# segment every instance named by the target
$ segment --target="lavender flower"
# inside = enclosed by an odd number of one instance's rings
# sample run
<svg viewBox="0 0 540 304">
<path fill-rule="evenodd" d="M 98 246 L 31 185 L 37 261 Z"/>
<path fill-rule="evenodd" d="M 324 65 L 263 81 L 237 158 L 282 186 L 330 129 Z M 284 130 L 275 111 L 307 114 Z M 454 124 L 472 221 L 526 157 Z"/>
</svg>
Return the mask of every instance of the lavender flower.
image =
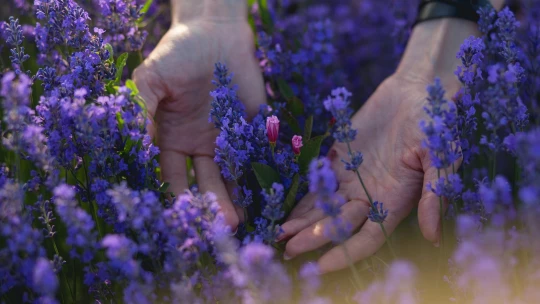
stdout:
<svg viewBox="0 0 540 304">
<path fill-rule="evenodd" d="M 136 1 L 130 0 L 102 0 L 98 2 L 99 8 L 101 13 L 97 21 L 97 25 L 104 31 L 104 42 L 112 45 L 116 53 L 129 52 L 137 51 L 141 50 L 148 34 L 146 30 L 140 30 L 138 24 L 138 19 L 142 17 L 141 13 Z"/>
<path fill-rule="evenodd" d="M 480 69 L 475 69 L 475 65 L 478 66 L 482 65 L 484 57 L 483 52 L 485 47 L 484 43 L 481 38 L 477 38 L 472 36 L 467 38 L 461 46 L 456 56 L 456 58 L 461 60 L 463 66 L 458 66 L 455 73 L 463 84 L 469 86 L 473 84 L 477 78 L 482 78 L 482 73 Z"/>
<path fill-rule="evenodd" d="M 464 188 L 464 186 L 459 175 L 457 174 L 449 174 L 447 178 L 443 177 L 440 178 L 436 181 L 434 187 L 430 181 L 427 185 L 427 189 L 431 191 L 439 197 L 445 197 L 451 201 L 455 201 L 459 199 Z"/>
<path fill-rule="evenodd" d="M 285 215 L 284 211 L 282 211 L 282 207 L 284 196 L 284 188 L 282 184 L 274 183 L 269 191 L 263 190 L 261 193 L 265 200 L 266 204 L 262 213 L 264 217 L 272 221 L 278 221 L 282 219 Z"/>
<path fill-rule="evenodd" d="M 354 141 L 357 131 L 351 128 L 351 123 L 350 119 L 352 114 L 352 109 L 349 108 L 349 98 L 353 95 L 344 88 L 333 89 L 331 94 L 324 102 L 324 108 L 332 114 L 336 121 L 334 125 L 332 134 L 337 141 L 347 143 Z"/>
<path fill-rule="evenodd" d="M 236 286 L 242 288 L 243 293 L 241 297 L 244 303 L 272 303 L 275 301 L 284 301 L 290 297 L 291 289 L 290 280 L 286 273 L 284 268 L 273 260 L 274 254 L 272 248 L 262 244 L 254 243 L 241 248 L 238 261 L 238 269 L 240 273 L 234 278 Z"/>
<path fill-rule="evenodd" d="M 388 215 L 388 210 L 383 208 L 383 203 L 376 201 L 373 202 L 373 207 L 370 207 L 370 212 L 369 210 L 368 218 L 373 222 L 382 224 L 385 220 Z"/>
<path fill-rule="evenodd" d="M 332 222 L 324 228 L 324 234 L 334 242 L 338 244 L 343 242 L 350 237 L 352 230 L 352 225 L 344 220 L 340 216 L 342 211 L 341 208 L 345 201 L 341 196 L 335 193 L 337 189 L 337 181 L 334 173 L 331 169 L 329 160 L 325 158 L 322 158 L 317 160 L 313 160 L 310 165 L 309 174 L 309 186 L 310 192 L 317 195 L 316 202 L 316 207 L 323 211 L 325 215 L 332 218 Z"/>
<path fill-rule="evenodd" d="M 367 289 L 356 294 L 355 299 L 357 303 L 419 303 L 414 286 L 414 282 L 417 271 L 414 266 L 407 262 L 403 261 L 396 261 L 390 265 L 386 273 L 386 278 L 382 281 L 372 283 Z"/>
<path fill-rule="evenodd" d="M 495 21 L 495 25 L 497 28 L 497 35 L 501 45 L 500 48 L 501 49 L 500 54 L 504 57 L 507 62 L 512 63 L 516 61 L 518 55 L 517 51 L 517 47 L 515 43 L 516 31 L 520 24 L 515 18 L 514 14 L 507 6 L 504 9 L 497 13 L 497 20 Z"/>
<path fill-rule="evenodd" d="M 40 63 L 50 66 L 50 68 L 44 67 L 38 71 L 37 78 L 44 81 L 44 87 L 52 89 L 45 92 L 46 96 L 66 97 L 72 96 L 76 89 L 85 88 L 91 96 L 96 97 L 103 93 L 105 87 L 104 82 L 113 79 L 116 73 L 115 68 L 108 60 L 112 55 L 105 49 L 99 29 L 95 34 L 91 33 L 88 23 L 90 19 L 89 15 L 85 10 L 72 0 L 40 0 L 35 2 L 35 8 L 37 19 L 44 24 L 36 23 L 35 36 L 36 44 L 40 53 Z M 65 58 L 58 54 L 57 48 L 65 49 L 69 46 L 74 52 L 67 53 Z M 51 68 L 56 67 L 56 72 Z M 51 84 L 62 84 L 56 86 Z"/>
<path fill-rule="evenodd" d="M 344 160 L 340 160 L 345 164 L 345 169 L 349 171 L 354 171 L 354 172 L 358 171 L 359 168 L 363 161 L 363 154 L 357 151 L 356 152 L 352 152 L 352 154 L 349 154 L 351 160 L 352 161 L 348 162 Z"/>
<path fill-rule="evenodd" d="M 118 270 L 124 275 L 131 278 L 136 278 L 139 274 L 139 266 L 132 256 L 137 252 L 137 245 L 131 240 L 122 235 L 106 235 L 101 242 L 102 247 L 106 249 L 106 254 L 110 262 L 109 262 L 112 267 Z"/>
<path fill-rule="evenodd" d="M 516 137 L 516 147 L 515 151 L 517 155 L 519 163 L 523 169 L 523 174 L 522 187 L 519 191 L 519 196 L 523 202 L 524 202 L 529 206 L 534 206 L 538 203 L 540 195 L 539 183 L 540 175 L 540 156 L 539 152 L 540 144 L 540 129 L 536 128 L 528 132 L 518 133 Z"/>
<path fill-rule="evenodd" d="M 75 199 L 75 193 L 74 188 L 66 185 L 60 185 L 54 189 L 54 200 L 56 211 L 68 228 L 66 243 L 73 248 L 69 254 L 74 258 L 80 259 L 83 262 L 89 262 L 94 258 L 94 254 L 97 238 L 94 229 L 95 224 L 91 216 L 87 214 L 84 210 L 77 206 Z"/>
<path fill-rule="evenodd" d="M 29 59 L 30 57 L 25 51 L 23 44 L 24 37 L 22 32 L 22 28 L 19 24 L 19 20 L 12 17 L 9 18 L 9 24 L 6 28 L 6 35 L 8 36 L 6 40 L 7 44 L 13 48 L 10 50 L 11 54 L 10 59 L 17 75 L 22 73 L 23 63 Z"/>
<path fill-rule="evenodd" d="M 59 285 L 58 279 L 55 273 L 51 262 L 44 258 L 39 258 L 36 262 L 33 271 L 33 280 L 34 290 L 40 294 L 49 297 L 54 298 Z"/>
<path fill-rule="evenodd" d="M 2 81 L 0 95 L 3 99 L 3 103 L 4 115 L 3 119 L 7 129 L 10 131 L 3 139 L 3 143 L 10 149 L 20 153 L 22 146 L 22 140 L 21 136 L 25 128 L 29 121 L 29 117 L 33 111 L 29 107 L 30 96 L 31 92 L 31 79 L 27 76 L 22 74 L 17 77 L 15 73 L 9 72 L 2 77 Z"/>
<path fill-rule="evenodd" d="M 4 181 L 0 189 L 0 236 L 4 242 L 5 246 L 0 249 L 0 291 L 3 295 L 16 287 L 27 287 L 39 293 L 45 293 L 44 296 L 53 294 L 56 288 L 51 280 L 50 285 L 40 285 L 44 280 L 34 280 L 34 275 L 36 264 L 44 255 L 45 251 L 41 246 L 42 234 L 37 230 L 32 228 L 32 221 L 30 217 L 24 213 L 23 206 L 24 197 L 21 186 L 9 179 Z M 48 276 L 48 272 L 45 269 L 42 273 Z"/>
<path fill-rule="evenodd" d="M 423 146 L 429 150 L 430 158 L 433 166 L 438 169 L 447 168 L 457 161 L 460 156 L 459 147 L 459 142 L 457 142 L 456 112 L 456 108 L 454 104 L 444 99 L 445 92 L 441 84 L 440 79 L 436 78 L 433 85 L 428 86 L 428 104 L 424 109 L 426 113 L 430 116 L 431 122 L 420 121 L 420 127 L 427 137 L 423 142 Z"/>
<path fill-rule="evenodd" d="M 302 280 L 302 297 L 300 303 L 311 303 L 324 304 L 331 303 L 329 299 L 317 296 L 317 292 L 321 285 L 320 271 L 318 265 L 312 262 L 308 262 L 302 266 L 299 272 L 300 277 Z"/>
<path fill-rule="evenodd" d="M 506 222 L 514 220 L 516 217 L 516 213 L 512 196 L 512 191 L 507 179 L 501 176 L 497 176 L 491 185 L 481 184 L 478 191 L 479 196 L 483 204 L 486 213 L 491 219 L 492 225 L 500 226 L 505 224 Z"/>
</svg>

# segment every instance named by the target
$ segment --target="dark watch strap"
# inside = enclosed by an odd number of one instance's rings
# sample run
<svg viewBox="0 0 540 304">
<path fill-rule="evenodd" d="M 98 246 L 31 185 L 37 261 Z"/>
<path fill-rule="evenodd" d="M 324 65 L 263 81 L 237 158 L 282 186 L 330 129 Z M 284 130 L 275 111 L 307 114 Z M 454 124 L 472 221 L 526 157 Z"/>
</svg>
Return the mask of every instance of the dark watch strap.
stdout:
<svg viewBox="0 0 540 304">
<path fill-rule="evenodd" d="M 475 22 L 478 22 L 479 16 L 477 12 L 479 8 L 486 6 L 492 6 L 488 0 L 422 0 L 419 10 L 415 25 L 421 22 L 434 19 L 447 18 L 456 18 L 468 20 Z"/>
</svg>

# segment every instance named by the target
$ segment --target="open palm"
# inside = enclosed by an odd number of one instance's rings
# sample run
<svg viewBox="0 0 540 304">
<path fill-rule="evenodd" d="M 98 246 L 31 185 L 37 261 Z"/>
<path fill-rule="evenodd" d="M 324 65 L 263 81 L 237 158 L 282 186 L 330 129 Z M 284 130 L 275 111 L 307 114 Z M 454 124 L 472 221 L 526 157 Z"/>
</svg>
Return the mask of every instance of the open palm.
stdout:
<svg viewBox="0 0 540 304">
<path fill-rule="evenodd" d="M 439 225 L 440 213 L 438 199 L 433 193 L 425 190 L 426 183 L 437 179 L 437 171 L 430 166 L 429 153 L 420 145 L 424 136 L 417 125 L 419 121 L 426 118 L 423 108 L 425 102 L 427 81 L 411 81 L 396 77 L 391 77 L 382 84 L 361 109 L 352 119 L 352 127 L 358 130 L 356 140 L 351 143 L 352 150 L 362 152 L 364 159 L 359 171 L 372 198 L 384 203 L 384 208 L 390 211 L 384 223 L 387 232 L 391 233 L 396 227 L 411 211 L 419 201 L 419 224 L 425 238 L 434 243 L 438 242 L 440 231 Z M 342 208 L 342 216 L 356 228 L 360 230 L 344 243 L 354 262 L 363 259 L 375 253 L 386 241 L 379 224 L 367 220 L 370 203 L 354 172 L 345 170 L 341 159 L 348 159 L 348 149 L 346 144 L 336 143 L 328 155 L 339 182 L 338 192 L 347 202 Z M 286 257 L 291 258 L 303 253 L 320 247 L 331 241 L 322 234 L 324 225 L 330 224 L 330 218 L 326 218 L 322 211 L 314 207 L 314 198 L 310 194 L 300 202 L 284 225 L 284 238 L 291 237 L 286 246 Z M 319 261 L 322 272 L 334 271 L 348 266 L 344 251 L 336 247 L 327 252 Z"/>
<path fill-rule="evenodd" d="M 184 24 L 176 24 L 169 30 L 152 53 L 134 73 L 134 79 L 148 107 L 149 113 L 154 119 L 150 132 L 156 135 L 158 144 L 161 151 L 160 160 L 163 180 L 171 183 L 170 191 L 178 194 L 188 187 L 186 169 L 186 157 L 192 156 L 198 184 L 201 191 L 210 191 L 216 194 L 227 221 L 234 229 L 239 220 L 217 166 L 213 161 L 216 137 L 219 131 L 208 120 L 211 100 L 209 94 L 213 87 L 211 83 L 215 63 L 222 62 L 235 72 L 234 82 L 239 85 L 239 96 L 244 103 L 248 114 L 254 114 L 265 100 L 262 76 L 254 55 L 253 35 L 247 21 L 224 22 L 201 20 L 194 20 Z"/>
</svg>

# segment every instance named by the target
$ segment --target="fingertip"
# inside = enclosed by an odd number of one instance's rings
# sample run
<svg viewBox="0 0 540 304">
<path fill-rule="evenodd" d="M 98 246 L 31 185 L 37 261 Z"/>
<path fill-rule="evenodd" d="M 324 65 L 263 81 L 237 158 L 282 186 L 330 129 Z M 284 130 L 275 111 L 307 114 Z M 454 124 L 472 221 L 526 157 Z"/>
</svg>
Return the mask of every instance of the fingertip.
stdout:
<svg viewBox="0 0 540 304">
<path fill-rule="evenodd" d="M 440 237 L 441 216 L 440 205 L 437 197 L 432 193 L 427 197 L 422 199 L 419 205 L 418 213 L 418 217 L 420 229 L 425 239 L 431 243 L 435 244 L 439 241 Z"/>
<path fill-rule="evenodd" d="M 284 259 L 288 260 L 292 259 L 301 254 L 305 251 L 300 241 L 297 237 L 294 237 L 288 241 L 285 248 L 284 255 Z"/>
<path fill-rule="evenodd" d="M 231 231 L 235 232 L 235 235 L 238 228 L 239 223 L 239 219 L 236 213 L 229 212 L 225 212 L 223 213 L 225 220 L 226 224 L 230 227 Z"/>
<path fill-rule="evenodd" d="M 233 232 L 238 227 L 240 220 L 236 207 L 230 198 L 224 182 L 223 182 L 219 168 L 212 158 L 207 156 L 195 156 L 193 159 L 195 173 L 201 192 L 212 192 L 216 197 L 222 213 L 225 219 L 225 221 L 230 227 Z"/>
<path fill-rule="evenodd" d="M 280 235 L 278 239 L 280 241 L 297 233 L 298 233 L 298 231 L 296 227 L 297 225 L 294 223 L 298 220 L 292 220 L 285 222 L 281 227 L 282 231 L 283 231 Z"/>
<path fill-rule="evenodd" d="M 342 249 L 340 244 L 340 246 L 334 248 L 330 251 L 324 255 L 318 260 L 319 270 L 321 275 L 342 269 L 348 266 L 342 262 L 348 260 L 344 254 Z"/>
</svg>

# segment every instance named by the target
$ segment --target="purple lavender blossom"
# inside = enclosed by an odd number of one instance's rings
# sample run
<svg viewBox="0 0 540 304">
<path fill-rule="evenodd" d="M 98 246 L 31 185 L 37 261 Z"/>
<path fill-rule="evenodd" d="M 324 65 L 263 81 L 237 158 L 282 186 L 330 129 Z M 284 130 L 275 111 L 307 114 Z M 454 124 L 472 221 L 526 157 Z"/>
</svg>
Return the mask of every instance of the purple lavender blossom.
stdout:
<svg viewBox="0 0 540 304">
<path fill-rule="evenodd" d="M 7 25 L 5 35 L 7 35 L 6 43 L 12 47 L 10 59 L 15 70 L 16 74 L 21 74 L 24 62 L 28 60 L 30 57 L 25 51 L 23 44 L 24 37 L 22 32 L 22 28 L 17 18 L 9 17 L 9 25 Z"/>
<path fill-rule="evenodd" d="M 267 190 L 263 190 L 261 193 L 264 198 L 266 205 L 262 211 L 262 215 L 266 218 L 272 221 L 278 221 L 282 219 L 285 215 L 284 211 L 282 211 L 282 207 L 284 196 L 284 188 L 282 184 L 274 183 L 271 189 Z"/>
<path fill-rule="evenodd" d="M 138 24 L 138 19 L 142 17 L 140 10 L 135 0 L 102 0 L 98 1 L 100 13 L 97 20 L 96 25 L 104 31 L 104 42 L 112 45 L 114 49 L 115 53 L 130 52 L 141 50 L 148 34 L 146 30 L 140 30 Z"/>
<path fill-rule="evenodd" d="M 332 114 L 336 121 L 334 125 L 332 134 L 335 139 L 340 142 L 347 143 L 354 141 L 357 131 L 351 128 L 351 123 L 350 119 L 353 112 L 349 107 L 350 102 L 349 98 L 353 95 L 344 88 L 333 89 L 331 94 L 324 102 L 324 108 Z"/>
<path fill-rule="evenodd" d="M 414 266 L 407 262 L 403 261 L 397 261 L 392 263 L 388 269 L 387 268 L 385 279 L 381 281 L 377 281 L 373 283 L 365 290 L 357 293 L 354 298 L 357 303 L 405 303 L 409 304 L 420 303 L 414 285 L 414 283 L 417 272 Z"/>
<path fill-rule="evenodd" d="M 34 290 L 43 296 L 54 298 L 59 285 L 58 279 L 53 269 L 51 261 L 44 258 L 38 258 L 33 270 L 33 282 Z"/>
<path fill-rule="evenodd" d="M 87 214 L 84 210 L 77 206 L 75 199 L 75 190 L 71 187 L 67 185 L 60 185 L 54 189 L 54 201 L 57 213 L 68 228 L 66 243 L 72 247 L 70 253 L 71 257 L 76 258 L 86 263 L 93 259 L 96 246 L 97 238 L 96 234 L 94 230 L 95 224 L 91 216 Z"/>
<path fill-rule="evenodd" d="M 430 182 L 427 185 L 427 189 L 431 191 L 439 197 L 445 197 L 451 201 L 455 201 L 459 199 L 464 189 L 464 186 L 460 177 L 459 174 L 449 174 L 447 178 L 441 177 L 436 181 L 434 185 Z"/>
<path fill-rule="evenodd" d="M 324 234 L 335 243 L 339 244 L 349 238 L 352 232 L 352 225 L 340 217 L 342 212 L 341 207 L 345 202 L 343 197 L 335 193 L 337 189 L 337 180 L 333 171 L 332 172 L 330 161 L 324 158 L 312 161 L 310 165 L 308 179 L 309 177 L 309 186 L 310 192 L 316 194 L 316 207 L 323 211 L 325 215 L 332 218 L 332 222 L 324 228 Z"/>
<path fill-rule="evenodd" d="M 345 164 L 345 169 L 349 171 L 358 171 L 359 168 L 363 161 L 363 154 L 357 151 L 358 152 L 354 152 L 351 154 L 349 154 L 351 160 L 352 161 L 348 162 L 344 160 L 340 160 Z"/>
<path fill-rule="evenodd" d="M 388 210 L 383 208 L 383 204 L 382 202 L 374 201 L 373 203 L 373 207 L 370 207 L 370 212 L 369 210 L 368 218 L 373 222 L 382 224 L 385 220 L 388 215 Z"/>
<path fill-rule="evenodd" d="M 139 274 L 139 264 L 133 259 L 133 255 L 137 252 L 137 245 L 133 241 L 122 235 L 116 235 L 112 234 L 104 237 L 101 242 L 102 247 L 106 249 L 106 255 L 110 261 L 109 264 L 114 268 L 120 271 L 124 275 L 130 278 L 136 278 Z"/>
<path fill-rule="evenodd" d="M 320 275 L 320 271 L 319 267 L 316 263 L 312 262 L 308 262 L 302 266 L 299 272 L 299 275 L 302 280 L 302 297 L 299 303 L 306 303 L 327 304 L 331 303 L 330 299 L 325 298 L 317 296 L 317 292 L 322 284 Z"/>
<path fill-rule="evenodd" d="M 507 62 L 512 63 L 516 61 L 518 56 L 517 47 L 515 42 L 516 34 L 516 29 L 521 25 L 516 19 L 513 12 L 507 7 L 506 7 L 497 13 L 497 20 L 495 21 L 495 25 L 497 28 L 497 32 L 498 38 L 500 42 L 500 54 L 504 57 Z"/>
<path fill-rule="evenodd" d="M 242 301 L 246 303 L 272 303 L 276 301 L 283 301 L 289 299 L 291 291 L 290 279 L 282 265 L 273 260 L 274 253 L 271 247 L 257 243 L 252 243 L 240 249 L 238 261 L 238 269 L 240 273 L 234 278 L 236 287 L 240 288 Z"/>
<path fill-rule="evenodd" d="M 484 56 L 483 53 L 485 47 L 484 43 L 481 38 L 477 38 L 472 36 L 467 38 L 461 46 L 456 56 L 456 58 L 461 60 L 462 65 L 457 67 L 455 73 L 463 84 L 469 86 L 473 84 L 477 78 L 482 78 L 482 71 L 474 67 L 479 66 L 483 63 Z"/>
<path fill-rule="evenodd" d="M 507 221 L 512 221 L 516 218 L 517 214 L 514 204 L 514 200 L 512 196 L 512 189 L 507 179 L 502 176 L 497 176 L 491 185 L 481 184 L 478 191 L 479 196 L 483 204 L 485 212 L 490 218 L 493 225 L 498 226 L 503 226 Z"/>
<path fill-rule="evenodd" d="M 40 0 L 35 2 L 35 8 L 37 19 L 44 24 L 36 23 L 35 34 L 36 44 L 40 53 L 40 63 L 50 67 L 41 67 L 37 74 L 37 78 L 44 81 L 44 87 L 52 90 L 45 93 L 46 96 L 69 97 L 78 89 L 85 88 L 90 96 L 96 97 L 103 93 L 105 88 L 104 82 L 113 79 L 116 73 L 114 65 L 107 61 L 112 56 L 105 48 L 99 30 L 93 35 L 88 24 L 90 19 L 87 12 L 72 0 Z M 57 48 L 62 49 L 65 54 L 66 58 L 58 55 Z M 74 52 L 68 52 L 67 47 L 71 48 Z M 59 86 L 53 86 L 54 83 L 62 84 Z M 51 70 L 56 67 L 56 71 Z"/>
<path fill-rule="evenodd" d="M 428 149 L 432 165 L 438 169 L 443 169 L 448 167 L 455 163 L 461 155 L 459 151 L 459 143 L 457 140 L 457 110 L 455 104 L 447 101 L 444 97 L 445 92 L 442 86 L 440 79 L 436 78 L 434 84 L 427 87 L 428 95 L 428 104 L 424 109 L 431 119 L 429 122 L 422 120 L 420 123 L 420 127 L 427 137 L 422 143 L 424 147 Z"/>
<path fill-rule="evenodd" d="M 536 128 L 528 132 L 520 133 L 516 134 L 516 147 L 515 151 L 517 155 L 519 163 L 523 169 L 523 175 L 522 186 L 519 192 L 519 197 L 527 206 L 531 207 L 537 205 L 539 201 L 540 195 L 540 129 Z"/>
<path fill-rule="evenodd" d="M 16 287 L 27 287 L 40 293 L 45 292 L 44 296 L 54 293 L 54 289 L 48 290 L 48 287 L 54 288 L 54 283 L 50 281 L 51 285 L 40 285 L 40 280 L 34 284 L 34 270 L 37 261 L 43 257 L 46 251 L 41 247 L 42 233 L 38 230 L 32 228 L 32 219 L 23 211 L 24 195 L 21 186 L 9 179 L 6 179 L 0 189 L 0 236 L 4 242 L 5 246 L 0 249 L 0 292 L 4 294 Z M 50 273 L 44 270 L 43 274 L 48 276 Z"/>
</svg>

